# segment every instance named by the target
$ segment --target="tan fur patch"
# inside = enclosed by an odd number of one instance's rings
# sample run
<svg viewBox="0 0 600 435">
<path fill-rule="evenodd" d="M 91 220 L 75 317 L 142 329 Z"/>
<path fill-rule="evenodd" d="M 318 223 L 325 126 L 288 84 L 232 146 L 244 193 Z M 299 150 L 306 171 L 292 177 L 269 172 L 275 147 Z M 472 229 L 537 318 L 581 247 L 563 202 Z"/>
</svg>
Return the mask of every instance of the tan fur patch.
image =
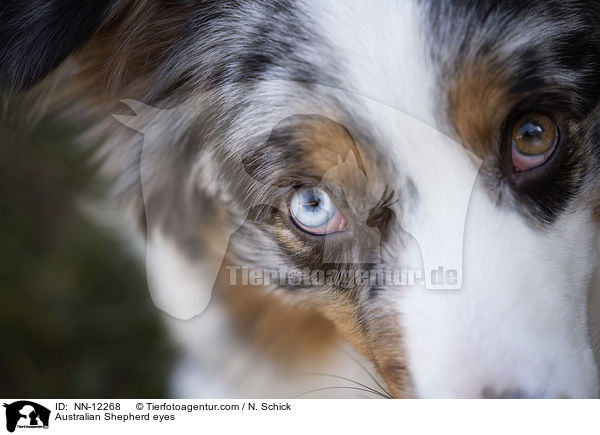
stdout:
<svg viewBox="0 0 600 435">
<path fill-rule="evenodd" d="M 343 337 L 351 343 L 354 347 L 371 360 L 385 381 L 392 396 L 396 398 L 406 398 L 412 396 L 412 385 L 406 364 L 406 356 L 404 349 L 401 328 L 397 320 L 397 314 L 384 303 L 376 303 L 367 309 L 368 315 L 358 316 L 358 305 L 350 302 L 337 301 L 337 303 L 325 307 L 325 315 L 333 321 Z M 363 305 L 373 304 L 372 302 L 364 302 Z"/>
<path fill-rule="evenodd" d="M 221 290 L 232 321 L 248 339 L 289 370 L 303 366 L 304 362 L 317 358 L 324 358 L 333 353 L 340 338 L 347 340 L 360 352 L 371 360 L 386 382 L 389 390 L 394 398 L 403 398 L 412 397 L 412 386 L 406 363 L 406 357 L 402 344 L 402 335 L 394 313 L 381 314 L 368 321 L 368 328 L 361 327 L 357 313 L 359 308 L 341 296 L 335 299 L 314 296 L 312 301 L 293 302 L 294 297 L 271 292 L 261 287 L 242 286 L 230 287 L 225 286 Z"/>
<path fill-rule="evenodd" d="M 286 302 L 286 298 L 280 294 L 270 292 L 263 287 L 255 286 L 234 286 L 222 285 L 219 289 L 220 293 L 231 318 L 232 322 L 246 339 L 261 349 L 276 362 L 290 370 L 303 366 L 304 362 L 325 357 L 334 349 L 339 339 L 335 326 L 318 312 L 308 305 Z"/>
<path fill-rule="evenodd" d="M 403 337 L 398 320 L 398 314 L 381 306 L 377 309 L 381 312 L 374 317 L 368 330 L 366 340 L 370 348 L 369 356 L 386 382 L 390 393 L 396 398 L 409 398 L 414 396 L 410 374 L 407 367 L 407 356 L 405 350 Z"/>
<path fill-rule="evenodd" d="M 348 341 L 356 349 L 371 360 L 387 384 L 389 392 L 396 398 L 405 398 L 413 396 L 411 379 L 407 369 L 401 329 L 397 321 L 397 314 L 387 307 L 391 304 L 379 303 L 369 307 L 367 316 L 359 316 L 359 303 L 342 292 L 331 293 L 324 288 L 321 294 L 312 292 L 302 293 L 269 290 L 261 286 L 228 286 L 223 272 L 220 281 L 219 292 L 233 323 L 243 335 L 286 369 L 291 371 L 314 359 L 325 358 L 335 352 L 340 339 Z M 369 306 L 368 301 L 362 305 Z"/>
<path fill-rule="evenodd" d="M 357 145 L 350 133 L 340 124 L 326 118 L 316 118 L 304 128 L 305 139 L 307 144 L 305 148 L 307 154 L 306 159 L 313 165 L 318 168 L 324 173 L 334 167 L 339 165 L 340 160 L 345 161 L 349 154 L 353 154 L 358 169 L 365 173 L 365 168 L 361 154 Z"/>
<path fill-rule="evenodd" d="M 491 153 L 495 153 L 496 144 L 502 123 L 508 114 L 512 104 L 507 81 L 501 70 L 485 59 L 478 59 L 469 63 L 459 71 L 452 81 L 448 95 L 448 111 L 450 120 L 463 144 L 467 146 L 482 159 Z"/>
</svg>

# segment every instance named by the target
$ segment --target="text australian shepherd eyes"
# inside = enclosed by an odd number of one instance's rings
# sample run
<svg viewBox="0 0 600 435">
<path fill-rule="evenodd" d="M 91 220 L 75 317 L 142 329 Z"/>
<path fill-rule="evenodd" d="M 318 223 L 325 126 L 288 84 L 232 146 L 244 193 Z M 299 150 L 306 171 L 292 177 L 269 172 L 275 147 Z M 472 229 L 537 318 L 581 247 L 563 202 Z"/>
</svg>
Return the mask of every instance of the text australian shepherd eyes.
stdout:
<svg viewBox="0 0 600 435">
<path fill-rule="evenodd" d="M 240 0 L 233 2 L 181 0 L 41 1 L 25 3 L 7 0 L 0 11 L 0 84 L 8 97 L 19 98 L 20 92 L 38 98 L 82 129 L 82 143 L 101 143 L 102 175 L 113 181 L 113 200 L 122 206 L 124 223 L 133 223 L 147 246 L 147 273 L 154 300 L 163 310 L 174 299 L 207 301 L 201 313 L 184 321 L 164 316 L 182 350 L 181 362 L 173 371 L 173 394 L 181 396 L 274 397 L 598 397 L 599 389 L 590 298 L 598 259 L 597 244 L 600 203 L 600 3 L 596 0 L 551 1 L 471 0 L 373 2 Z M 265 279 L 291 270 L 307 274 L 308 280 Z M 397 281 L 378 278 L 389 276 L 411 277 Z"/>
</svg>

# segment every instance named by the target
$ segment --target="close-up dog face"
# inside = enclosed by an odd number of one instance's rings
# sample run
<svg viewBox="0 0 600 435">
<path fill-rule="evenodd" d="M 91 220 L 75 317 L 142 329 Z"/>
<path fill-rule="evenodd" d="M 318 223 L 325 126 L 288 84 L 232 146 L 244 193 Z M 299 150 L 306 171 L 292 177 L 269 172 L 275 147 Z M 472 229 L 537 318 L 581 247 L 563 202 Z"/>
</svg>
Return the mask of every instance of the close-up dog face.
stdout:
<svg viewBox="0 0 600 435">
<path fill-rule="evenodd" d="M 47 13 L 38 20 L 34 6 L 7 8 L 0 69 L 0 80 L 8 94 L 25 93 L 82 128 L 82 144 L 97 144 L 102 176 L 111 181 L 111 200 L 120 205 L 120 221 L 145 242 L 146 271 L 151 295 L 185 357 L 172 376 L 173 394 L 184 396 L 296 396 L 321 390 L 318 375 L 348 377 L 374 394 L 402 398 L 583 398 L 599 396 L 591 301 L 597 253 L 600 165 L 600 7 L 597 1 L 441 1 L 407 0 L 392 2 L 219 2 L 123 0 L 98 8 L 77 1 L 65 15 L 59 1 L 41 1 Z M 306 280 L 265 279 L 265 272 L 304 271 Z M 357 393 L 339 388 L 333 397 Z"/>
</svg>

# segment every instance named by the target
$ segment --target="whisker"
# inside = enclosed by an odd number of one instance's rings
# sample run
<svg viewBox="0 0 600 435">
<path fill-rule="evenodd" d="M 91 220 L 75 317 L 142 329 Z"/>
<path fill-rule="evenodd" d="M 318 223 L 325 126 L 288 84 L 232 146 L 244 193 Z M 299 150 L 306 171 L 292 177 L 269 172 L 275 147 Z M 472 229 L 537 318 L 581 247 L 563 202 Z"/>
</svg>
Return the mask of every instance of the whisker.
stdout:
<svg viewBox="0 0 600 435">
<path fill-rule="evenodd" d="M 374 393 L 381 395 L 384 397 L 389 398 L 387 394 L 369 386 L 361 383 L 357 381 L 338 375 L 327 373 L 321 373 L 316 372 L 312 373 L 303 373 L 299 376 L 326 376 L 335 378 L 347 381 L 353 383 L 369 390 Z"/>
<path fill-rule="evenodd" d="M 344 354 L 352 359 L 359 367 L 365 371 L 368 375 L 376 384 L 380 389 L 388 395 L 388 399 L 393 397 L 389 391 L 381 385 L 381 384 L 371 372 L 353 355 L 345 349 L 344 348 L 340 346 L 339 348 Z"/>
<path fill-rule="evenodd" d="M 294 397 L 296 399 L 308 394 L 321 391 L 335 389 L 349 389 L 367 392 L 373 394 L 377 394 L 377 392 L 371 391 L 370 390 L 358 387 L 346 386 L 334 386 L 332 387 L 323 387 L 304 392 Z M 379 396 L 386 397 L 380 393 L 379 392 Z"/>
</svg>

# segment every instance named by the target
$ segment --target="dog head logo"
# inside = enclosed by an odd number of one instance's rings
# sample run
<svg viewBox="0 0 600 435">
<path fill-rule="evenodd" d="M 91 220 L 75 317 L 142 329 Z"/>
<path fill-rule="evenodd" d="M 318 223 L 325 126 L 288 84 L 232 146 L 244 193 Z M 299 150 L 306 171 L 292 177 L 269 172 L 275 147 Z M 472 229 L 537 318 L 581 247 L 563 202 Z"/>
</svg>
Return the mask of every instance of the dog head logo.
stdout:
<svg viewBox="0 0 600 435">
<path fill-rule="evenodd" d="M 31 401 L 22 400 L 8 404 L 4 404 L 6 417 L 6 427 L 9 432 L 14 432 L 16 428 L 48 428 L 50 415 L 50 410 L 43 406 Z"/>
</svg>

